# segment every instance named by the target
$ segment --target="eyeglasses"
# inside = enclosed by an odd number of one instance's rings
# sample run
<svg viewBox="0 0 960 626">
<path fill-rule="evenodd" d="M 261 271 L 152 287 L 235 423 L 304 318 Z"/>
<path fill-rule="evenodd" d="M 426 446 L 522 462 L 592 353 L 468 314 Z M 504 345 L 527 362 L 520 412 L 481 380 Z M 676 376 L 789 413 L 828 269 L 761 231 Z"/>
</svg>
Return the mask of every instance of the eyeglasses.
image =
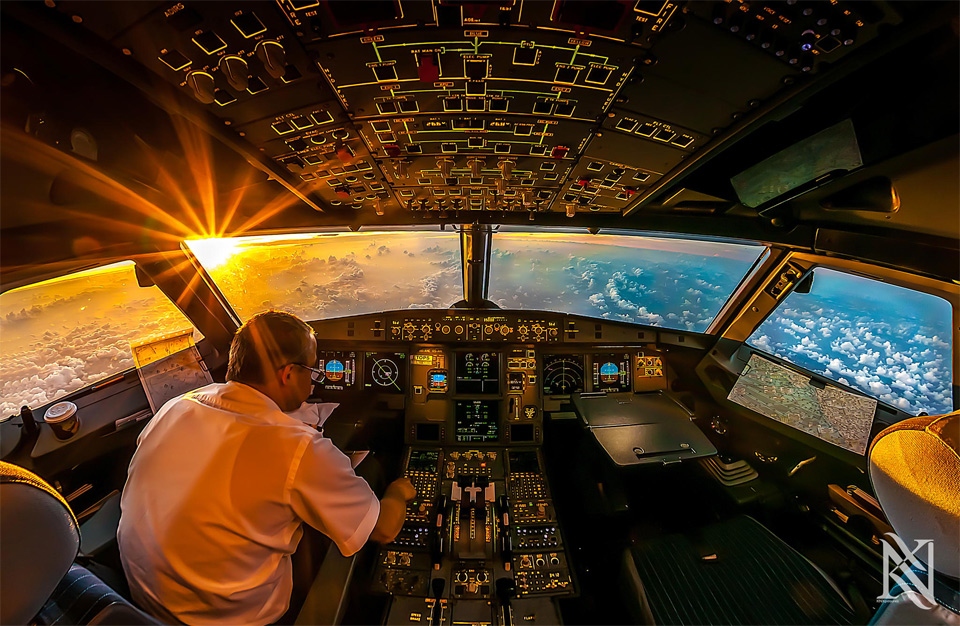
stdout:
<svg viewBox="0 0 960 626">
<path fill-rule="evenodd" d="M 295 362 L 291 364 L 293 364 L 306 369 L 311 372 L 311 381 L 318 384 L 322 382 L 326 377 L 325 371 L 312 367 L 311 367 L 301 363 Z"/>
</svg>

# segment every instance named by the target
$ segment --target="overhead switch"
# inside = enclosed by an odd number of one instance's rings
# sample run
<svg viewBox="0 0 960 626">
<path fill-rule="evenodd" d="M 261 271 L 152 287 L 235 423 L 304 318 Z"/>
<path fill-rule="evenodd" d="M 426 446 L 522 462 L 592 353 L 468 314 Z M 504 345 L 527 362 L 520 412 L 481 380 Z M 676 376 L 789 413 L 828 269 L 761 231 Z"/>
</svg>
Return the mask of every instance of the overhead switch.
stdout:
<svg viewBox="0 0 960 626">
<path fill-rule="evenodd" d="M 339 159 L 344 163 L 348 163 L 352 160 L 355 155 L 353 149 L 349 146 L 339 141 L 336 148 L 336 154 Z"/>
<path fill-rule="evenodd" d="M 286 64 L 285 51 L 283 47 L 279 42 L 271 40 L 264 40 L 257 44 L 255 51 L 257 57 L 262 63 L 268 74 L 274 78 L 282 78 L 286 72 Z"/>
<path fill-rule="evenodd" d="M 214 102 L 215 86 L 213 76 L 206 72 L 202 71 L 193 71 L 188 74 L 186 81 L 191 90 L 194 97 L 203 104 L 210 104 Z"/>
<path fill-rule="evenodd" d="M 439 80 L 440 76 L 440 70 L 436 53 L 424 53 L 417 55 L 419 81 L 432 83 Z"/>
<path fill-rule="evenodd" d="M 241 57 L 234 55 L 228 55 L 221 58 L 218 67 L 225 77 L 229 85 L 238 91 L 242 91 L 246 90 L 249 84 L 249 70 L 247 62 Z"/>
</svg>

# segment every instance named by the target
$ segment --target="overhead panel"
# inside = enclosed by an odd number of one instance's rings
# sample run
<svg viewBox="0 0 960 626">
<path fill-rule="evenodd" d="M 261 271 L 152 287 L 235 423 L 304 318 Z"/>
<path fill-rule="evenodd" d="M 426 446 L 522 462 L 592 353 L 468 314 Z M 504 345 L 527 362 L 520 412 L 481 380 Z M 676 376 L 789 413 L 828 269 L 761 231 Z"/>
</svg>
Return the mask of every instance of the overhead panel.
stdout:
<svg viewBox="0 0 960 626">
<path fill-rule="evenodd" d="M 332 2 L 323 0 L 229 3 L 189 2 L 144 3 L 113 11 L 110 4 L 67 0 L 54 6 L 200 103 L 254 149 L 271 158 L 309 195 L 328 208 L 357 209 L 365 216 L 400 211 L 454 215 L 469 212 L 620 212 L 632 206 L 645 190 L 721 136 L 726 128 L 759 109 L 762 104 L 876 37 L 879 29 L 901 21 L 886 3 L 781 3 L 578 0 L 481 2 L 466 0 Z"/>
</svg>

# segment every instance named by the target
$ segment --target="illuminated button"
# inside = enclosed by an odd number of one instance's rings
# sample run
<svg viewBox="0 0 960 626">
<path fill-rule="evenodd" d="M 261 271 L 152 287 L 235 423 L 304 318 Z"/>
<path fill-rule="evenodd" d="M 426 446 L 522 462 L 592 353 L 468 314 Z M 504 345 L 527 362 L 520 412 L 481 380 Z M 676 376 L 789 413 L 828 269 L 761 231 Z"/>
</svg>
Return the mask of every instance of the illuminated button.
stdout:
<svg viewBox="0 0 960 626">
<path fill-rule="evenodd" d="M 315 7 L 319 5 L 319 0 L 290 0 L 291 7 L 296 11 L 304 10 Z"/>
<path fill-rule="evenodd" d="M 183 70 L 191 64 L 191 60 L 177 50 L 169 50 L 162 52 L 158 58 L 162 62 L 173 70 L 178 71 Z"/>
<path fill-rule="evenodd" d="M 579 72 L 579 70 L 571 67 L 558 67 L 555 76 L 554 82 L 560 83 L 571 84 L 575 82 Z"/>
<path fill-rule="evenodd" d="M 529 136 L 532 134 L 533 126 L 532 124 L 517 124 L 515 128 L 514 134 L 518 136 Z"/>
<path fill-rule="evenodd" d="M 636 131 L 636 133 L 642 136 L 651 137 L 658 128 L 655 124 L 648 122 L 641 125 Z"/>
<path fill-rule="evenodd" d="M 532 156 L 546 156 L 547 146 L 541 145 L 530 146 L 529 153 Z"/>
<path fill-rule="evenodd" d="M 459 98 L 445 98 L 443 101 L 443 108 L 445 112 L 459 111 L 463 111 L 463 100 Z"/>
<path fill-rule="evenodd" d="M 229 93 L 223 90 L 219 89 L 215 91 L 214 97 L 214 101 L 220 106 L 224 106 L 232 103 L 236 101 L 236 97 Z"/>
<path fill-rule="evenodd" d="M 465 76 L 470 80 L 481 80 L 487 77 L 488 73 L 488 59 L 465 59 L 464 63 L 465 71 Z"/>
<path fill-rule="evenodd" d="M 555 159 L 562 159 L 566 157 L 569 150 L 567 147 L 562 146 L 558 146 L 553 148 L 551 152 L 551 157 Z"/>
<path fill-rule="evenodd" d="M 371 121 L 371 126 L 375 133 L 391 132 L 392 128 L 389 121 Z"/>
<path fill-rule="evenodd" d="M 486 104 L 486 99 L 479 97 L 467 97 L 466 100 L 466 111 L 484 111 Z"/>
<path fill-rule="evenodd" d="M 485 145 L 485 138 L 478 136 L 472 136 L 468 138 L 468 148 L 483 148 Z"/>
<path fill-rule="evenodd" d="M 305 156 L 303 159 L 305 164 L 313 166 L 318 165 L 322 163 L 322 158 L 315 154 Z"/>
<path fill-rule="evenodd" d="M 668 142 L 674 139 L 678 134 L 670 130 L 663 128 L 661 128 L 654 133 L 653 138 L 661 141 Z"/>
<path fill-rule="evenodd" d="M 239 32 L 246 38 L 250 38 L 266 31 L 266 28 L 257 16 L 252 12 L 233 17 L 230 21 Z"/>
<path fill-rule="evenodd" d="M 286 145 L 292 150 L 298 152 L 307 149 L 307 143 L 302 139 L 295 139 L 286 142 Z"/>
<path fill-rule="evenodd" d="M 291 124 L 299 130 L 303 130 L 309 128 L 314 125 L 313 121 L 303 116 L 299 116 L 291 120 Z"/>
<path fill-rule="evenodd" d="M 405 113 L 414 113 L 419 112 L 419 103 L 415 100 L 412 99 L 408 100 L 404 100 L 399 102 L 399 108 L 400 112 Z"/>
<path fill-rule="evenodd" d="M 516 65 L 532 66 L 537 64 L 538 59 L 538 51 L 536 47 L 527 47 L 519 46 L 514 49 L 513 64 Z"/>
<path fill-rule="evenodd" d="M 508 109 L 508 100 L 503 98 L 497 98 L 489 100 L 489 112 L 506 112 Z"/>
<path fill-rule="evenodd" d="M 377 102 L 377 106 L 378 110 L 381 114 L 395 114 L 397 110 L 396 102 L 392 101 L 387 101 L 385 102 Z"/>
<path fill-rule="evenodd" d="M 378 82 L 388 82 L 397 80 L 395 65 L 389 65 L 385 66 L 379 66 L 373 67 L 375 77 Z"/>
<path fill-rule="evenodd" d="M 573 114 L 575 109 L 575 105 L 571 103 L 559 103 L 555 105 L 554 113 L 558 116 L 567 117 L 571 117 Z"/>
<path fill-rule="evenodd" d="M 416 54 L 418 67 L 418 76 L 420 81 L 431 83 L 439 80 L 440 76 L 440 69 L 435 52 Z"/>
<path fill-rule="evenodd" d="M 315 124 L 319 125 L 333 121 L 333 118 L 329 111 L 324 110 L 322 111 L 315 112 L 310 115 Z"/>
<path fill-rule="evenodd" d="M 193 42 L 207 54 L 210 55 L 223 50 L 227 45 L 217 34 L 212 31 L 205 31 L 198 34 L 192 38 Z"/>
<path fill-rule="evenodd" d="M 533 107 L 533 113 L 539 115 L 550 115 L 553 111 L 553 102 L 541 100 L 536 102 Z"/>
<path fill-rule="evenodd" d="M 674 145 L 685 148 L 690 146 L 695 140 L 694 137 L 689 136 L 684 134 L 677 137 L 671 143 Z"/>
<path fill-rule="evenodd" d="M 290 122 L 291 121 L 283 120 L 273 123 L 271 126 L 274 131 L 281 135 L 291 132 L 295 130 L 293 126 Z"/>
<path fill-rule="evenodd" d="M 320 134 L 312 136 L 308 140 L 313 144 L 318 146 L 323 145 L 327 142 L 327 136 Z"/>
<path fill-rule="evenodd" d="M 645 182 L 650 178 L 650 174 L 646 172 L 638 171 L 633 176 L 634 180 L 641 182 Z"/>
<path fill-rule="evenodd" d="M 611 68 L 607 67 L 591 67 L 585 79 L 586 83 L 601 85 L 605 84 L 609 78 L 611 73 Z"/>
<path fill-rule="evenodd" d="M 636 128 L 638 124 L 638 120 L 629 117 L 625 117 L 618 121 L 616 125 L 616 129 L 621 130 L 627 132 L 633 132 Z"/>
<path fill-rule="evenodd" d="M 467 81 L 466 86 L 466 96 L 482 96 L 486 94 L 486 81 Z"/>
<path fill-rule="evenodd" d="M 286 83 L 290 83 L 302 77 L 302 75 L 298 69 L 293 64 L 287 64 L 284 69 L 284 73 L 281 78 L 282 82 Z"/>
<path fill-rule="evenodd" d="M 257 76 L 251 76 L 249 79 L 247 88 L 246 90 L 252 95 L 259 93 L 268 89 L 268 86 Z"/>
</svg>

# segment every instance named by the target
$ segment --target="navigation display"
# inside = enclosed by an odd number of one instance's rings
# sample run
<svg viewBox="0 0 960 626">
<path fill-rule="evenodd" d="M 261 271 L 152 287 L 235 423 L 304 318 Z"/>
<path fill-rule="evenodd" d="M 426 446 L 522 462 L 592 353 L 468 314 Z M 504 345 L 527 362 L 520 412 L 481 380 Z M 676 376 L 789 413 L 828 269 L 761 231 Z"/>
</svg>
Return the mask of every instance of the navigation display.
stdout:
<svg viewBox="0 0 960 626">
<path fill-rule="evenodd" d="M 629 353 L 606 353 L 604 354 L 594 354 L 592 360 L 593 391 L 602 391 L 611 393 L 620 392 L 629 392 L 631 388 L 631 359 Z"/>
<path fill-rule="evenodd" d="M 474 442 L 478 443 L 498 441 L 499 407 L 499 401 L 491 400 L 456 400 L 455 405 L 455 441 L 459 443 L 467 443 Z"/>
<path fill-rule="evenodd" d="M 365 352 L 365 373 L 364 388 L 386 393 L 404 393 L 406 386 L 406 354 L 402 352 Z"/>
<path fill-rule="evenodd" d="M 324 378 L 320 381 L 319 386 L 325 390 L 339 390 L 352 389 L 356 383 L 356 352 L 348 351 L 320 351 L 318 367 L 324 374 Z"/>
<path fill-rule="evenodd" d="M 500 357 L 499 353 L 489 352 L 463 352 L 457 353 L 456 362 L 456 394 L 499 394 L 499 363 Z"/>
<path fill-rule="evenodd" d="M 550 395 L 565 395 L 584 391 L 584 378 L 583 355 L 576 355 L 553 354 L 543 356 L 543 392 Z"/>
<path fill-rule="evenodd" d="M 730 400 L 770 418 L 858 454 L 865 454 L 878 400 L 845 391 L 833 386 L 821 384 L 807 376 L 757 355 L 753 354 L 728 396 Z"/>
</svg>

